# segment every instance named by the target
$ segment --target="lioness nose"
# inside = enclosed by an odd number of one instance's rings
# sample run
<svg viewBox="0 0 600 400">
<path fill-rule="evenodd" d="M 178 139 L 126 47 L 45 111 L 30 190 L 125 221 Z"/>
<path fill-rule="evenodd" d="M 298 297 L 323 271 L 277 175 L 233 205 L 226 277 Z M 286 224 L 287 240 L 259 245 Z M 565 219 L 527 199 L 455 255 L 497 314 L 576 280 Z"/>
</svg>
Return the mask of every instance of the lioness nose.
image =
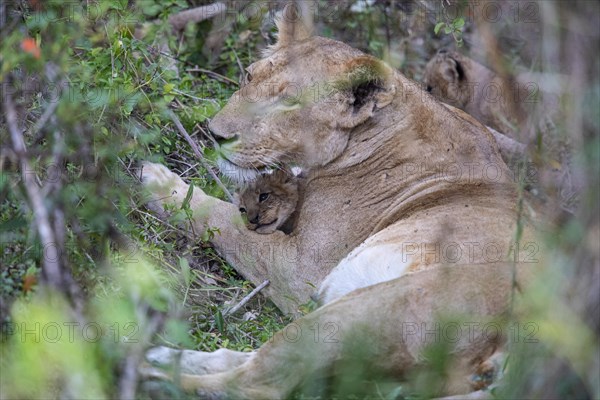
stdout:
<svg viewBox="0 0 600 400">
<path fill-rule="evenodd" d="M 231 137 L 227 138 L 218 138 L 217 143 L 221 146 L 225 145 L 229 143 L 233 143 L 237 141 L 239 139 L 239 135 L 232 135 Z"/>
<path fill-rule="evenodd" d="M 237 135 L 235 128 L 231 124 L 224 121 L 224 118 L 220 118 L 217 114 L 210 122 L 208 126 L 209 129 L 217 139 L 230 139 Z"/>
<path fill-rule="evenodd" d="M 257 216 L 249 220 L 249 222 L 256 225 L 257 223 L 258 225 L 258 214 Z"/>
</svg>

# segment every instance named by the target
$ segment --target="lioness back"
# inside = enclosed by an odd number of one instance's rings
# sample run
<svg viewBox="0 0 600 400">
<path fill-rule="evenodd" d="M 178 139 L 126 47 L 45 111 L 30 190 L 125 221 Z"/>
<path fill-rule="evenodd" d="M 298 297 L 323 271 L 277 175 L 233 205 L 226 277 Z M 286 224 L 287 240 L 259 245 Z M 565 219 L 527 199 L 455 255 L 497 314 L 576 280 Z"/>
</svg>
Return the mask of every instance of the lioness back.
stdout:
<svg viewBox="0 0 600 400">
<path fill-rule="evenodd" d="M 254 230 L 258 233 L 267 234 L 279 229 L 289 234 L 293 230 L 294 220 L 292 215 L 296 209 L 299 198 L 299 178 L 283 170 L 277 170 L 270 174 L 261 175 L 242 188 L 238 195 L 237 204 L 241 213 L 247 215 L 247 226 L 249 230 Z"/>
</svg>

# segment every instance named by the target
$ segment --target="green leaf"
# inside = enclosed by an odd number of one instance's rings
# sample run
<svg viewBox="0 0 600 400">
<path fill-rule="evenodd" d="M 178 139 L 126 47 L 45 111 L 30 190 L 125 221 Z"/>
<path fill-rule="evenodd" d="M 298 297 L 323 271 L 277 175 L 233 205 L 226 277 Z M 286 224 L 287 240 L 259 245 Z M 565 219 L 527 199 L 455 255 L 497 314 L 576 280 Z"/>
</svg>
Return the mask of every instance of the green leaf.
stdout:
<svg viewBox="0 0 600 400">
<path fill-rule="evenodd" d="M 447 26 L 444 28 L 444 32 L 447 34 L 448 34 L 452 33 L 453 29 L 451 26 Z"/>
<path fill-rule="evenodd" d="M 436 24 L 434 28 L 434 32 L 436 35 L 438 34 L 440 29 L 447 24 L 444 23 L 446 22 L 440 22 Z"/>
<path fill-rule="evenodd" d="M 143 13 L 147 16 L 152 17 L 156 16 L 162 9 L 163 8 L 159 5 L 155 4 L 147 5 L 145 4 L 142 8 Z"/>
<path fill-rule="evenodd" d="M 189 328 L 186 323 L 184 323 L 175 319 L 168 319 L 165 325 L 166 336 L 171 343 L 176 343 L 181 344 L 185 347 L 192 347 L 193 345 L 191 338 L 188 332 Z"/>
<path fill-rule="evenodd" d="M 167 94 L 171 93 L 175 86 L 174 84 L 168 83 L 163 86 L 164 93 Z"/>
<path fill-rule="evenodd" d="M 222 334 L 224 331 L 224 326 L 225 324 L 223 316 L 220 310 L 217 310 L 216 314 L 215 315 L 215 323 L 217 327 L 217 328 Z"/>
<path fill-rule="evenodd" d="M 186 286 L 190 286 L 192 276 L 190 267 L 188 262 L 186 258 L 180 257 L 179 258 L 179 264 L 181 272 L 185 282 Z"/>
<path fill-rule="evenodd" d="M 124 114 L 125 115 L 129 116 L 133 110 L 133 109 L 141 99 L 142 98 L 141 94 L 137 93 L 132 93 L 127 96 L 124 100 L 121 109 Z"/>
<path fill-rule="evenodd" d="M 193 190 L 194 186 L 193 183 L 190 183 L 189 188 L 187 192 L 186 196 L 183 201 L 181 207 L 181 209 L 187 209 L 189 206 L 189 204 L 193 194 Z"/>
<path fill-rule="evenodd" d="M 0 223 L 0 232 L 4 232 L 13 231 L 21 228 L 27 226 L 28 222 L 26 219 L 21 216 L 17 216 L 19 217 L 16 217 Z"/>
<path fill-rule="evenodd" d="M 453 26 L 458 29 L 462 28 L 464 26 L 465 22 L 463 18 L 461 16 L 453 21 Z"/>
</svg>

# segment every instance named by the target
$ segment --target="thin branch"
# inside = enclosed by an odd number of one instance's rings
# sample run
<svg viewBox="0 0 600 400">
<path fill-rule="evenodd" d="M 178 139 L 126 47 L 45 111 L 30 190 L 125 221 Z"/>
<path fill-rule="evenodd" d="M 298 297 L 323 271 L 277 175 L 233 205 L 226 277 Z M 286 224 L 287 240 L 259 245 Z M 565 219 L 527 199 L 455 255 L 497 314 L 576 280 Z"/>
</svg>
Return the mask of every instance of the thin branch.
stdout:
<svg viewBox="0 0 600 400">
<path fill-rule="evenodd" d="M 4 99 L 4 112 L 14 151 L 20 163 L 22 178 L 32 209 L 36 227 L 43 248 L 55 245 L 56 241 L 54 235 L 49 219 L 48 210 L 46 209 L 40 189 L 35 181 L 35 174 L 32 173 L 33 169 L 26 156 L 27 151 L 22 133 L 17 124 L 17 115 L 10 91 L 6 91 Z M 63 281 L 59 262 L 59 257 L 43 257 L 42 263 L 44 275 L 49 284 L 59 289 L 62 288 Z"/>
<path fill-rule="evenodd" d="M 234 198 L 232 195 L 222 182 L 214 172 L 205 160 L 203 155 L 200 151 L 196 143 L 195 143 L 187 132 L 174 112 L 170 112 L 170 116 L 179 131 L 184 137 L 191 147 L 203 168 L 205 168 L 217 184 L 224 192 L 227 196 L 230 202 L 234 202 Z"/>
<path fill-rule="evenodd" d="M 55 101 L 51 101 L 48 106 L 40 117 L 33 126 L 28 132 L 28 135 L 35 136 L 45 127 L 49 120 L 53 115 L 60 102 L 60 97 L 67 84 L 67 80 L 63 78 L 57 86 L 57 91 Z"/>
<path fill-rule="evenodd" d="M 164 325 L 165 315 L 161 313 L 156 313 L 149 318 L 146 325 L 142 331 L 144 333 L 141 339 L 132 348 L 123 362 L 123 367 L 119 383 L 119 398 L 124 399 L 133 399 L 137 398 L 136 393 L 136 389 L 140 378 L 138 368 L 144 357 L 146 344 L 150 341 L 151 337 Z"/>
<path fill-rule="evenodd" d="M 172 89 L 173 92 L 181 95 L 187 97 L 191 98 L 198 101 L 204 101 L 211 102 L 217 105 L 219 105 L 217 101 L 214 99 L 197 97 L 187 93 L 180 91 L 176 89 Z"/>
<path fill-rule="evenodd" d="M 265 281 L 254 289 L 237 304 L 224 312 L 223 313 L 223 317 L 234 314 L 236 312 L 252 299 L 255 296 L 271 282 L 269 280 L 265 280 Z"/>
<path fill-rule="evenodd" d="M 185 70 L 188 72 L 200 72 L 213 77 L 218 80 L 221 80 L 239 87 L 239 83 L 234 80 L 223 75 L 210 70 L 198 67 L 192 67 L 194 68 L 189 68 Z"/>
<path fill-rule="evenodd" d="M 169 24 L 173 27 L 174 30 L 183 30 L 188 23 L 197 23 L 214 17 L 225 12 L 226 8 L 227 8 L 225 4 L 221 2 L 217 2 L 215 3 L 186 10 L 185 10 L 176 14 L 171 15 L 168 19 Z"/>
<path fill-rule="evenodd" d="M 201 126 L 202 125 L 197 124 L 198 130 L 207 138 L 213 143 L 213 146 L 217 145 L 217 142 L 215 138 Z"/>
</svg>

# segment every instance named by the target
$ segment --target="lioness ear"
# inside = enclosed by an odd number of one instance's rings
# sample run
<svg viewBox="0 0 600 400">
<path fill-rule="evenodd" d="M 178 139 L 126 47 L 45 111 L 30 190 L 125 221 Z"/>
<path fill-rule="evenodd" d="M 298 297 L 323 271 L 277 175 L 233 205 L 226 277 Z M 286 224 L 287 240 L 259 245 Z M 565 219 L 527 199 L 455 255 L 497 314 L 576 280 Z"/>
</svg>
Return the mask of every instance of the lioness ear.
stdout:
<svg viewBox="0 0 600 400">
<path fill-rule="evenodd" d="M 347 68 L 347 76 L 342 80 L 336 82 L 335 86 L 342 92 L 347 93 L 350 113 L 345 120 L 345 127 L 352 127 L 363 122 L 371 116 L 375 110 L 383 108 L 391 103 L 396 93 L 396 89 L 393 83 L 394 70 L 382 61 L 369 56 L 361 56 L 348 63 Z"/>
<path fill-rule="evenodd" d="M 275 23 L 278 29 L 278 40 L 274 48 L 279 48 L 287 46 L 294 42 L 309 39 L 313 33 L 312 15 L 309 6 L 310 1 L 297 1 L 287 3 L 283 10 L 275 16 Z"/>
</svg>

